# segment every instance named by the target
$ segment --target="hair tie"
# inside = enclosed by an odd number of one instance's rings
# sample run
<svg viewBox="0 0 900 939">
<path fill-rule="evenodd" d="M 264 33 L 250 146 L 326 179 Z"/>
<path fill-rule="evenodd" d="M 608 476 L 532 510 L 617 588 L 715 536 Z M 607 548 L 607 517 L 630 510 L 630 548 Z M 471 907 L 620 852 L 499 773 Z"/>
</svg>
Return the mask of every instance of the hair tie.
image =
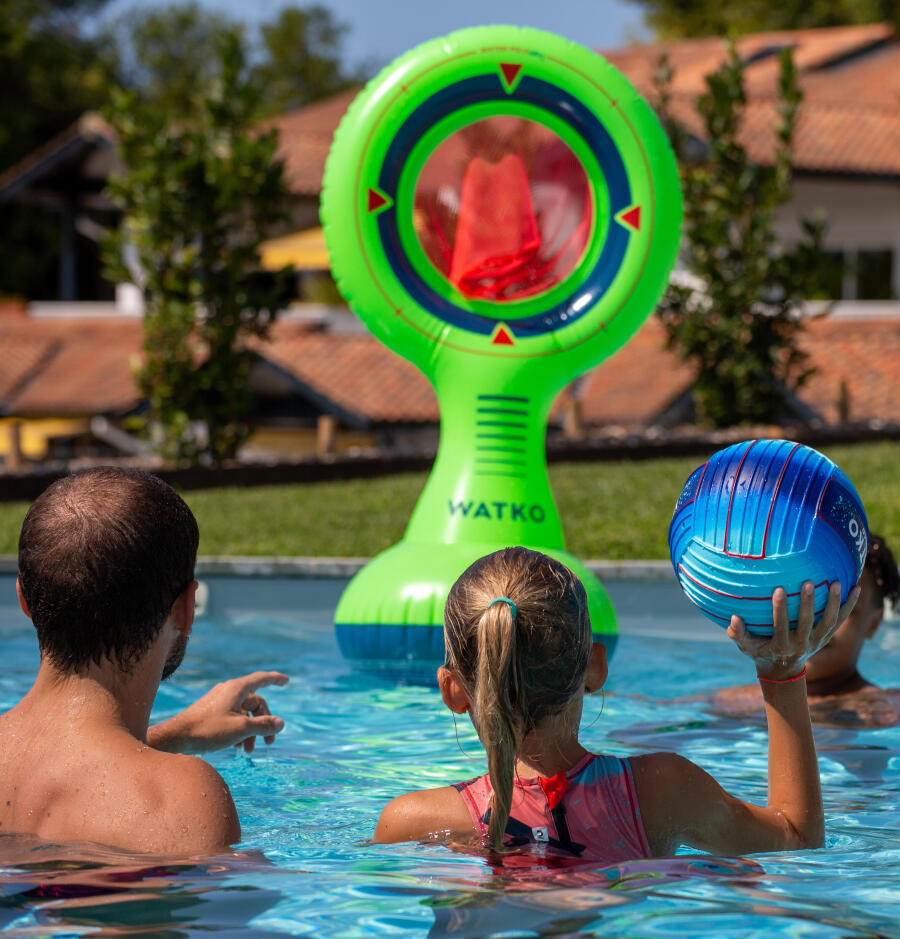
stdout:
<svg viewBox="0 0 900 939">
<path fill-rule="evenodd" d="M 517 608 L 515 603 L 510 599 L 506 597 L 498 597 L 491 601 L 488 607 L 489 608 L 498 603 L 507 603 L 511 611 L 513 621 L 515 621 L 517 616 Z"/>
</svg>

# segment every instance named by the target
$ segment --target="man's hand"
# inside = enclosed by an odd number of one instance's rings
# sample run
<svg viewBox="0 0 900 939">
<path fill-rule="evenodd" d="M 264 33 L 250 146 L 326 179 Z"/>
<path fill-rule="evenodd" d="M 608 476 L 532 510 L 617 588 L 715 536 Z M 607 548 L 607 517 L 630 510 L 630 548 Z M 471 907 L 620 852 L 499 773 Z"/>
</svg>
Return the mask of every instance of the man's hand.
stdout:
<svg viewBox="0 0 900 939">
<path fill-rule="evenodd" d="M 189 707 L 173 717 L 148 729 L 147 742 L 154 749 L 172 752 L 195 754 L 242 744 L 247 754 L 253 752 L 256 735 L 262 736 L 267 744 L 271 744 L 285 725 L 282 719 L 271 714 L 264 698 L 255 693 L 259 688 L 271 685 L 284 686 L 289 680 L 288 675 L 273 671 L 259 671 L 218 684 Z"/>
</svg>

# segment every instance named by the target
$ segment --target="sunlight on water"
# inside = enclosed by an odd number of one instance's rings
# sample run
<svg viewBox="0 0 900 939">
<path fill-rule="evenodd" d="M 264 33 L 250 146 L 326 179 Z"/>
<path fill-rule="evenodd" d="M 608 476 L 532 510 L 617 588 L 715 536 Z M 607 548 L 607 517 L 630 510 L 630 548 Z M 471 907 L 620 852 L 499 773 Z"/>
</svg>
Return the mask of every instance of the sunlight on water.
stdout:
<svg viewBox="0 0 900 939">
<path fill-rule="evenodd" d="M 231 787 L 240 811 L 248 857 L 194 862 L 134 858 L 0 838 L 0 927 L 13 936 L 78 936 L 95 934 L 268 936 L 280 934 L 346 937 L 399 936 L 900 936 L 900 728 L 817 730 L 828 827 L 826 850 L 762 856 L 747 861 L 682 857 L 673 862 L 639 862 L 623 870 L 546 870 L 518 880 L 499 879 L 482 858 L 431 845 L 376 846 L 367 843 L 384 802 L 407 789 L 446 784 L 485 772 L 483 755 L 468 720 L 453 720 L 433 687 L 388 682 L 342 661 L 327 623 L 341 584 L 257 580 L 249 585 L 212 581 L 210 614 L 198 623 L 183 667 L 159 694 L 155 716 L 167 717 L 222 677 L 274 666 L 292 675 L 290 686 L 269 692 L 271 706 L 288 724 L 272 747 L 258 749 L 252 758 L 230 752 L 210 757 Z M 586 746 L 623 756 L 652 749 L 674 749 L 699 763 L 735 794 L 765 801 L 765 733 L 761 726 L 713 716 L 695 701 L 676 700 L 750 679 L 752 670 L 711 625 L 693 619 L 674 587 L 660 595 L 653 624 L 629 612 L 656 602 L 646 585 L 614 585 L 623 631 L 605 694 L 586 703 L 583 736 Z M 26 690 L 38 662 L 33 633 L 9 603 L 10 578 L 0 578 L 0 631 L 6 662 L 0 676 L 0 707 L 7 708 Z M 880 684 L 896 684 L 900 648 L 890 623 L 863 658 L 862 671 Z"/>
</svg>

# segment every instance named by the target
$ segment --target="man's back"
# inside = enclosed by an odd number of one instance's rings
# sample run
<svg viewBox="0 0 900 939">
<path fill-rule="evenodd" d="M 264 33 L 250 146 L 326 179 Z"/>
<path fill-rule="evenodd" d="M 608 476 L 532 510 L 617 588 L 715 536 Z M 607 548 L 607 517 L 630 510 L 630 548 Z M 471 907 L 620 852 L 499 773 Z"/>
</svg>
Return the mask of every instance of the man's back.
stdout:
<svg viewBox="0 0 900 939">
<path fill-rule="evenodd" d="M 51 842 L 93 842 L 134 851 L 185 856 L 214 853 L 241 839 L 235 806 L 223 780 L 210 765 L 195 757 L 158 752 L 137 739 L 124 728 L 96 714 L 88 701 L 38 702 L 29 696 L 0 718 L 0 832 L 32 834 Z"/>
</svg>

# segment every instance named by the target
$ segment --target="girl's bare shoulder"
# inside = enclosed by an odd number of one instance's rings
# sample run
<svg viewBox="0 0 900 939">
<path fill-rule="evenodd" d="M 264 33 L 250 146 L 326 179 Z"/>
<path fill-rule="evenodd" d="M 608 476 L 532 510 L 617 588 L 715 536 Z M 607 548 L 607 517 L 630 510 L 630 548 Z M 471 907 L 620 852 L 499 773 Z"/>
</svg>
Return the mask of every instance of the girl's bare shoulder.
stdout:
<svg viewBox="0 0 900 939">
<path fill-rule="evenodd" d="M 395 798 L 383 809 L 373 837 L 376 842 L 389 843 L 408 841 L 445 840 L 462 838 L 472 834 L 473 828 L 470 814 L 458 790 L 452 786 L 410 792 Z"/>
</svg>

